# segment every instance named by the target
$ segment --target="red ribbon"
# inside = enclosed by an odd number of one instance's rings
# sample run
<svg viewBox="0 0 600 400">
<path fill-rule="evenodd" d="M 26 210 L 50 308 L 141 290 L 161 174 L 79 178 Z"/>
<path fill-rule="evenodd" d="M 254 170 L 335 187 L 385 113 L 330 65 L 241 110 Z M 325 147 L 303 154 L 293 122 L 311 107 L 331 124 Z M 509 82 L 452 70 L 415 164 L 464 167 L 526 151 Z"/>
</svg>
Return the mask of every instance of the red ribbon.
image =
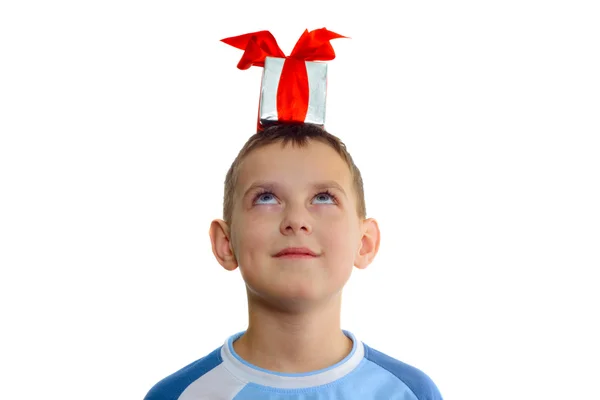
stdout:
<svg viewBox="0 0 600 400">
<path fill-rule="evenodd" d="M 277 92 L 277 106 L 278 120 L 289 122 L 304 122 L 308 110 L 309 94 L 309 85 L 305 61 L 327 61 L 335 58 L 335 53 L 329 41 L 336 38 L 346 38 L 341 35 L 322 28 L 311 31 L 305 30 L 297 42 L 290 55 L 286 57 L 278 45 L 273 35 L 268 31 L 260 31 L 223 39 L 220 41 L 245 51 L 237 66 L 241 71 L 254 66 L 264 67 L 266 56 L 285 58 Z"/>
</svg>

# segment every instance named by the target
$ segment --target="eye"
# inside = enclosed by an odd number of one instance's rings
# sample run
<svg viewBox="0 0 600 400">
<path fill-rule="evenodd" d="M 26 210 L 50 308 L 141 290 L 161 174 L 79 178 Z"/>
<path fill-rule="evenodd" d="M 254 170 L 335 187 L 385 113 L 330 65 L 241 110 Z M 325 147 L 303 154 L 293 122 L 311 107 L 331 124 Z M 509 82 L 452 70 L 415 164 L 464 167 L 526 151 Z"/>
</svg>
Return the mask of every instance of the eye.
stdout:
<svg viewBox="0 0 600 400">
<path fill-rule="evenodd" d="M 276 204 L 276 199 L 273 193 L 269 192 L 262 192 L 257 195 L 254 202 L 256 204 Z"/>
<path fill-rule="evenodd" d="M 318 203 L 323 204 L 335 204 L 336 200 L 335 196 L 327 191 L 317 194 L 314 198 Z"/>
</svg>

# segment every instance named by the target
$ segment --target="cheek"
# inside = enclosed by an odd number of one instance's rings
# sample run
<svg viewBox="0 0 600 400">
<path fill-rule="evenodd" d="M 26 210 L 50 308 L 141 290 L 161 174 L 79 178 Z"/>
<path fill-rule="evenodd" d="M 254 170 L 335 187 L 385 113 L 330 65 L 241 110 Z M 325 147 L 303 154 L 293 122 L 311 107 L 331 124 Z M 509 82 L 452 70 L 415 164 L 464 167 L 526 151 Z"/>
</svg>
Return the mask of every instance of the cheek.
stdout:
<svg viewBox="0 0 600 400">
<path fill-rule="evenodd" d="M 341 261 L 348 262 L 348 260 L 352 260 L 357 249 L 358 240 L 357 227 L 347 218 L 342 219 L 333 219 L 322 225 L 320 231 L 321 244 L 338 258 L 339 257 Z"/>
<path fill-rule="evenodd" d="M 233 244 L 239 264 L 243 267 L 247 265 L 252 265 L 253 261 L 258 257 L 263 257 L 272 250 L 269 246 L 273 243 L 272 236 L 272 228 L 269 227 L 269 223 L 263 219 L 254 218 L 256 219 L 247 218 L 238 222 L 236 226 Z"/>
</svg>

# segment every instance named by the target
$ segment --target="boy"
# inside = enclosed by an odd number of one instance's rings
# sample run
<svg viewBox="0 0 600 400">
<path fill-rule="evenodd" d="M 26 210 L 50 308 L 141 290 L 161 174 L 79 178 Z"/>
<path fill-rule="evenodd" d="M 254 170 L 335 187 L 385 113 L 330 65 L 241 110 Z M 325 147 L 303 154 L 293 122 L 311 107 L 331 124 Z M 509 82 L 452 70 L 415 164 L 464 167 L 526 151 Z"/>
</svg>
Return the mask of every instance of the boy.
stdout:
<svg viewBox="0 0 600 400">
<path fill-rule="evenodd" d="M 252 136 L 241 150 L 226 176 L 223 219 L 213 220 L 209 231 L 213 252 L 218 262 L 227 270 L 232 271 L 239 267 L 247 288 L 249 323 L 247 330 L 229 337 L 223 346 L 157 383 L 146 396 L 145 400 L 182 400 L 205 399 L 236 400 L 351 399 L 442 400 L 441 395 L 433 382 L 423 372 L 364 345 L 351 333 L 340 329 L 341 294 L 354 266 L 366 269 L 379 250 L 380 234 L 376 220 L 366 218 L 362 179 L 360 173 L 342 142 L 319 126 L 307 124 L 283 124 L 270 127 Z"/>
</svg>

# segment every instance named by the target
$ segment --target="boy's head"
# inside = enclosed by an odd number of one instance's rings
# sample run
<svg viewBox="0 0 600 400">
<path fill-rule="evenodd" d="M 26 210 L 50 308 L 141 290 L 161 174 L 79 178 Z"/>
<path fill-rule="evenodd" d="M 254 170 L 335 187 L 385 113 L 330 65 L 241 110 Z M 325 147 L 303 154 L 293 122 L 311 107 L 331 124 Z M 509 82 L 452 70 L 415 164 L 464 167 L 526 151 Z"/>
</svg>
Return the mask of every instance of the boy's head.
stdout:
<svg viewBox="0 0 600 400">
<path fill-rule="evenodd" d="M 254 135 L 249 139 L 236 158 L 226 176 L 223 219 L 213 221 L 210 230 L 213 252 L 223 267 L 231 271 L 239 266 L 250 295 L 282 305 L 310 301 L 323 300 L 339 294 L 350 275 L 353 265 L 363 269 L 372 261 L 379 248 L 379 230 L 375 220 L 366 218 L 362 178 L 358 169 L 341 141 L 318 126 L 306 124 L 276 125 Z M 287 250 L 297 253 L 299 248 L 309 249 L 312 255 L 284 254 Z"/>
</svg>

